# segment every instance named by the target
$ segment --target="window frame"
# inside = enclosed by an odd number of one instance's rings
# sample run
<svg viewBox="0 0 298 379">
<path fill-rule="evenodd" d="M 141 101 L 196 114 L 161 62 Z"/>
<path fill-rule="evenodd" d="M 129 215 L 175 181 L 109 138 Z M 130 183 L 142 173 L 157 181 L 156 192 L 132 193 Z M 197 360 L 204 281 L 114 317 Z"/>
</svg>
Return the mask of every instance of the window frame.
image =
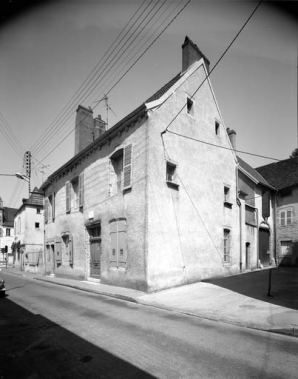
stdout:
<svg viewBox="0 0 298 379">
<path fill-rule="evenodd" d="M 292 226 L 293 224 L 293 210 L 288 208 L 283 208 L 285 209 L 281 209 L 279 213 L 279 226 L 282 227 Z M 287 215 L 290 214 L 290 216 Z"/>
<path fill-rule="evenodd" d="M 187 95 L 186 104 L 186 110 L 187 114 L 191 116 L 192 117 L 194 117 L 194 106 L 195 102 L 192 96 Z"/>
<path fill-rule="evenodd" d="M 166 160 L 166 182 L 168 186 L 172 188 L 179 189 L 179 185 L 177 182 L 178 173 L 177 175 L 178 166 L 177 163 L 169 160 Z M 173 173 L 168 172 L 173 169 Z"/>
</svg>

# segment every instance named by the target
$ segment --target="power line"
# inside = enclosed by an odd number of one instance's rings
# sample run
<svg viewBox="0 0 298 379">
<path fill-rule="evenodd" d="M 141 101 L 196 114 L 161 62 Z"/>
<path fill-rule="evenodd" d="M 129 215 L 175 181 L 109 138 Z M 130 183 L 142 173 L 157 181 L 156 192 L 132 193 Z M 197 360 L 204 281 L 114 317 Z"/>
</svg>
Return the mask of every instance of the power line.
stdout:
<svg viewBox="0 0 298 379">
<path fill-rule="evenodd" d="M 214 70 L 222 59 L 233 44 L 255 13 L 263 1 L 264 0 L 261 0 L 255 8 L 244 24 L 240 29 L 234 38 L 225 50 L 214 66 L 196 90 L 191 96 L 190 99 L 192 99 L 202 86 L 209 77 Z M 171 121 L 166 128 L 162 133 L 163 134 L 167 132 L 170 126 L 175 120 L 183 110 L 186 106 L 186 103 L 175 116 Z M 192 74 L 197 71 L 199 67 L 192 73 Z"/>
<path fill-rule="evenodd" d="M 111 66 L 111 64 L 117 57 L 125 47 L 126 45 L 142 24 L 142 23 L 150 14 L 153 10 L 158 4 L 157 2 L 146 16 L 140 21 L 140 17 L 136 20 L 140 22 L 140 23 L 128 39 L 124 44 L 109 61 L 108 61 L 111 56 L 115 51 L 116 49 L 126 36 L 128 32 L 124 36 L 98 69 L 96 71 L 85 86 L 90 83 L 93 78 L 97 75 L 97 77 L 87 88 L 78 100 L 78 96 L 82 93 L 82 89 L 79 93 L 75 98 L 77 102 L 81 101 L 85 95 L 85 100 L 93 92 L 96 86 L 100 83 L 99 78 L 103 76 L 104 72 L 108 69 L 105 75 L 111 70 L 118 61 L 117 59 Z M 67 120 L 67 113 L 60 122 L 60 125 L 64 118 L 63 126 Z M 126 48 L 126 50 L 128 49 L 139 35 L 139 33 L 134 39 Z M 56 129 L 58 128 L 59 124 L 49 132 L 53 134 Z M 142 16 L 145 11 L 151 3 L 151 1 L 147 6 L 140 16 Z M 154 16 L 150 18 L 149 23 L 155 15 L 161 7 L 160 6 L 156 12 L 155 12 Z M 148 21 L 145 26 L 142 27 L 141 32 L 145 28 L 148 23 Z M 38 152 L 43 146 L 39 146 L 37 150 Z M 132 26 L 137 22 L 135 21 Z M 131 18 L 129 22 L 133 19 Z M 99 63 L 103 60 L 101 59 Z M 103 68 L 104 64 L 106 66 Z M 98 72 L 102 69 L 100 73 Z M 161 6 L 166 2 L 165 1 Z M 130 31 L 131 27 L 130 28 L 128 31 Z M 99 77 L 97 74 L 99 73 Z M 124 29 L 126 28 L 127 24 Z M 120 34 L 121 35 L 122 31 Z"/>
<path fill-rule="evenodd" d="M 205 141 L 193 138 L 194 137 L 189 137 L 185 135 L 168 130 L 167 132 L 178 136 L 181 137 L 201 143 L 209 145 L 215 147 L 223 149 L 241 153 L 245 154 L 262 158 L 264 158 L 277 161 L 282 161 L 279 159 L 270 157 L 252 153 L 227 147 L 218 145 Z"/>
<path fill-rule="evenodd" d="M 145 28 L 148 24 L 158 12 L 165 3 L 165 0 L 160 7 L 157 10 L 147 23 L 143 26 L 141 31 L 145 29 Z M 109 66 L 109 68 L 106 74 L 114 67 L 117 62 L 117 61 L 111 66 Z M 134 41 L 138 36 L 134 38 L 134 39 L 129 45 L 128 47 L 130 47 Z M 122 76 L 112 88 L 113 89 L 118 82 L 122 79 Z M 108 92 L 109 94 L 111 90 L 107 91 L 109 92 L 105 91 L 106 95 Z M 152 8 L 150 12 L 148 13 L 150 14 L 154 8 Z M 64 125 L 67 120 L 65 120 L 63 124 Z M 119 51 L 116 55 L 116 58 L 119 53 Z M 39 147 L 39 151 L 41 148 L 42 147 Z M 134 32 L 132 35 L 136 32 L 134 30 Z M 94 87 L 92 91 L 93 93 L 94 89 Z M 127 40 L 125 44 L 128 42 Z M 90 96 L 90 92 L 89 95 L 87 96 Z M 146 15 L 145 19 L 147 17 Z M 124 47 L 120 48 L 123 49 L 123 48 Z M 181 0 L 180 3 L 182 2 Z M 140 24 L 138 27 L 139 28 Z M 68 133 L 67 136 L 69 135 Z"/>
<path fill-rule="evenodd" d="M 145 50 L 134 62 L 125 72 L 117 81 L 112 87 L 106 94 L 109 94 L 115 87 L 124 77 L 135 65 L 144 55 L 158 39 L 164 32 L 174 21 L 181 13 L 186 7 L 190 2 L 192 0 L 188 0 L 187 2 L 176 14 L 166 25 L 162 30 L 154 39 Z M 46 159 L 53 151 L 57 149 L 58 145 L 59 147 L 63 141 L 75 130 L 78 125 L 74 128 L 62 139 L 60 141 L 42 160 L 42 161 Z M 98 104 L 91 109 L 93 110 L 96 108 Z"/>
</svg>

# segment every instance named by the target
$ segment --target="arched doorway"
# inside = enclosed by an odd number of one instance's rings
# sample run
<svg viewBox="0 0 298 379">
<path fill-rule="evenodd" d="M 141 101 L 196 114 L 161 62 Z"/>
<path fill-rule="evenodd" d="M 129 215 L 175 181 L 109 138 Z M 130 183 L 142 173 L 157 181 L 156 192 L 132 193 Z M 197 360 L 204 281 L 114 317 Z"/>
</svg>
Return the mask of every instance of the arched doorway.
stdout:
<svg viewBox="0 0 298 379">
<path fill-rule="evenodd" d="M 270 231 L 268 226 L 266 224 L 266 227 L 260 227 L 259 232 L 259 257 L 260 263 L 264 266 L 269 266 L 270 261 L 269 246 Z"/>
</svg>

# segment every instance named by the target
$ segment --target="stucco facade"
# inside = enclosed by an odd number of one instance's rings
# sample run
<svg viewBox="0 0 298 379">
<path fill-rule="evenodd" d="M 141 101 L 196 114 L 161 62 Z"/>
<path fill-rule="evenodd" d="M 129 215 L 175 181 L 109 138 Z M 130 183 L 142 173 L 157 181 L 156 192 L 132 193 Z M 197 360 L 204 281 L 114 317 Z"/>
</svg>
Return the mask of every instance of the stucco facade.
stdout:
<svg viewBox="0 0 298 379">
<path fill-rule="evenodd" d="M 43 194 L 41 193 L 35 188 L 31 193 L 29 199 L 24 199 L 23 203 L 16 213 L 14 221 L 15 227 L 15 235 L 13 245 L 14 257 L 13 264 L 22 271 L 26 271 L 44 273 L 44 225 L 43 202 Z"/>
<path fill-rule="evenodd" d="M 190 40 L 186 38 L 183 48 L 183 71 L 174 78 L 132 113 L 90 143 L 76 141 L 76 155 L 47 179 L 42 186 L 45 196 L 46 221 L 45 225 L 46 273 L 79 279 L 97 279 L 104 283 L 138 289 L 151 292 L 208 278 L 236 273 L 240 268 L 240 237 L 239 206 L 237 200 L 237 160 L 221 116 L 210 81 L 207 77 L 209 61 Z M 79 106 L 76 118 L 82 120 L 80 112 L 89 110 Z M 91 123 L 93 117 L 87 117 Z"/>
<path fill-rule="evenodd" d="M 12 264 L 13 260 L 13 256 L 11 248 L 12 244 L 14 240 L 14 215 L 17 211 L 17 209 L 3 206 L 3 202 L 0 196 L 0 265 L 8 265 Z"/>
</svg>

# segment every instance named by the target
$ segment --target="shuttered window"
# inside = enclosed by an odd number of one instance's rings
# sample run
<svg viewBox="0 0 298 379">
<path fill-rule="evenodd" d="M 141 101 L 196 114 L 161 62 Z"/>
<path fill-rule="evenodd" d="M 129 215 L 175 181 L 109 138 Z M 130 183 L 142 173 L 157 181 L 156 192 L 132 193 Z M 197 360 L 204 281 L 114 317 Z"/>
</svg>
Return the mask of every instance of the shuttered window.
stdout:
<svg viewBox="0 0 298 379">
<path fill-rule="evenodd" d="M 79 198 L 79 207 L 83 207 L 84 199 L 84 172 L 82 172 L 79 176 L 78 194 Z"/>
<path fill-rule="evenodd" d="M 292 210 L 285 210 L 280 212 L 280 226 L 285 226 L 292 225 Z"/>
<path fill-rule="evenodd" d="M 119 220 L 114 220 L 110 222 L 111 249 L 110 254 L 110 266 L 113 267 L 120 268 L 118 267 L 126 268 L 127 264 L 126 236 L 126 219 L 117 219 Z"/>
<path fill-rule="evenodd" d="M 230 230 L 226 229 L 224 229 L 224 252 L 223 250 L 224 255 L 223 259 L 224 263 L 229 263 L 230 261 Z"/>
<path fill-rule="evenodd" d="M 62 241 L 61 237 L 56 237 L 55 242 L 55 259 L 56 267 L 59 267 L 62 263 Z"/>
<path fill-rule="evenodd" d="M 66 187 L 66 212 L 70 212 L 71 208 L 71 184 L 68 180 L 65 185 Z"/>
<path fill-rule="evenodd" d="M 127 189 L 131 187 L 132 185 L 132 145 L 130 144 L 124 148 L 124 153 L 123 168 L 124 178 L 123 189 Z"/>
</svg>

